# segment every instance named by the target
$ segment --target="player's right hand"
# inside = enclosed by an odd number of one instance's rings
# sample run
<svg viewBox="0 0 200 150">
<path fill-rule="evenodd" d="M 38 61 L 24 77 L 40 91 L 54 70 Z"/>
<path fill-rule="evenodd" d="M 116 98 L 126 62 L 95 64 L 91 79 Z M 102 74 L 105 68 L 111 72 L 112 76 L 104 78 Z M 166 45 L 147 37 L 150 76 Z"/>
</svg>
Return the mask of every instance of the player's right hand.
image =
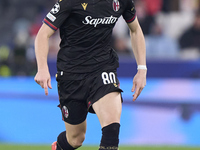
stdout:
<svg viewBox="0 0 200 150">
<path fill-rule="evenodd" d="M 37 74 L 36 74 L 34 79 L 36 83 L 37 83 L 44 89 L 45 93 L 45 95 L 48 95 L 48 88 L 52 89 L 51 83 L 51 79 L 49 71 L 38 71 Z"/>
</svg>

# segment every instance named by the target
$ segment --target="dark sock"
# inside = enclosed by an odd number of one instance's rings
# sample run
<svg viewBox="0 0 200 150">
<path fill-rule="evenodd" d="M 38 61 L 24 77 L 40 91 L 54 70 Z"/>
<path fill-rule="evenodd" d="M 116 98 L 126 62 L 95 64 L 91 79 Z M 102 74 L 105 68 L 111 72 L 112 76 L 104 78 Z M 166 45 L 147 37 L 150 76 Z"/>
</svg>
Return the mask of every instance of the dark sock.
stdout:
<svg viewBox="0 0 200 150">
<path fill-rule="evenodd" d="M 55 150 L 74 150 L 76 149 L 72 147 L 68 142 L 66 136 L 66 131 L 65 131 L 61 133 L 60 133 L 58 137 L 57 138 L 57 149 Z"/>
<path fill-rule="evenodd" d="M 113 123 L 109 125 L 102 128 L 102 137 L 99 150 L 117 150 L 118 148 L 119 140 L 118 136 L 119 138 L 119 132 L 120 124 L 118 123 Z"/>
</svg>

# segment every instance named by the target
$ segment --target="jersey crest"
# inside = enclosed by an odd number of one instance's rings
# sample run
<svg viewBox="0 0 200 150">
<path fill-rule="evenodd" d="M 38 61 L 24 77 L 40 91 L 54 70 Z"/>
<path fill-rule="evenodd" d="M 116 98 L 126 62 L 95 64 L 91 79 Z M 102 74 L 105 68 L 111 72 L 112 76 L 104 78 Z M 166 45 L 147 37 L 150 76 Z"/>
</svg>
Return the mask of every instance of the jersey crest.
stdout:
<svg viewBox="0 0 200 150">
<path fill-rule="evenodd" d="M 120 5 L 119 0 L 113 0 L 113 9 L 116 13 L 120 8 Z"/>
</svg>

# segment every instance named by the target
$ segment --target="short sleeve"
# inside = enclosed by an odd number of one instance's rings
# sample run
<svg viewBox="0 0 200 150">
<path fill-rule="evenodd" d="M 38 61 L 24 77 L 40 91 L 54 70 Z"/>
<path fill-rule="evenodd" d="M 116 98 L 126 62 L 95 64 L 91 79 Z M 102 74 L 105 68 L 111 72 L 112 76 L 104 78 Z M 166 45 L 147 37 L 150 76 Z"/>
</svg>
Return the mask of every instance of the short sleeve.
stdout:
<svg viewBox="0 0 200 150">
<path fill-rule="evenodd" d="M 51 28 L 56 31 L 62 24 L 67 18 L 69 15 L 71 11 L 71 0 L 59 0 L 53 7 L 50 11 L 46 16 L 43 21 L 46 24 Z"/>
<path fill-rule="evenodd" d="M 122 13 L 123 17 L 127 23 L 130 23 L 134 21 L 136 17 L 136 12 L 134 2 L 133 0 L 127 0 L 126 7 L 126 8 L 123 14 Z"/>
</svg>

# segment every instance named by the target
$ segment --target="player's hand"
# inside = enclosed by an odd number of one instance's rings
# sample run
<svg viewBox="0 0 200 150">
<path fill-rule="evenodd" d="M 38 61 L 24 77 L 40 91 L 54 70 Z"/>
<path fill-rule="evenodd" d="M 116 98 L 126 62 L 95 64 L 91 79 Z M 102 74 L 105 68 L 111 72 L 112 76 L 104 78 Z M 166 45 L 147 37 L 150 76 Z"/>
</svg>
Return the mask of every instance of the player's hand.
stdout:
<svg viewBox="0 0 200 150">
<path fill-rule="evenodd" d="M 38 83 L 44 90 L 45 91 L 45 95 L 48 95 L 48 88 L 52 89 L 51 83 L 51 79 L 49 71 L 38 71 L 34 79 L 36 83 Z"/>
<path fill-rule="evenodd" d="M 131 91 L 134 92 L 133 97 L 133 101 L 135 101 L 142 91 L 146 84 L 146 78 L 147 70 L 145 70 L 139 69 L 133 80 L 133 86 Z"/>
</svg>

